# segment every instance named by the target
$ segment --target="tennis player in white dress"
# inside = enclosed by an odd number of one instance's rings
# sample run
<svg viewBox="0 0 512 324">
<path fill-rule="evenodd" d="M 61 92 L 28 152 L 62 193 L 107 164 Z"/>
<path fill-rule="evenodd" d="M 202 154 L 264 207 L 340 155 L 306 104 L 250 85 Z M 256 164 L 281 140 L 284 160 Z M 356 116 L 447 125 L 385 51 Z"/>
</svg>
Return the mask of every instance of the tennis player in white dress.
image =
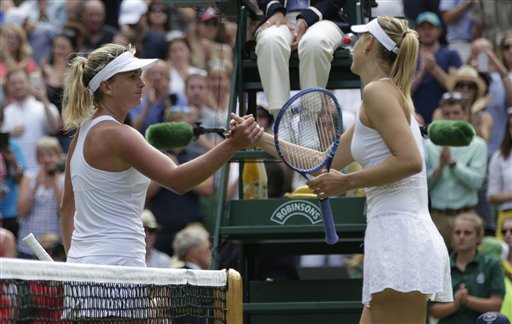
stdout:
<svg viewBox="0 0 512 324">
<path fill-rule="evenodd" d="M 342 134 L 330 172 L 323 173 L 308 181 L 308 185 L 320 199 L 342 195 L 351 189 L 367 188 L 367 226 L 364 244 L 364 264 L 362 301 L 365 305 L 359 323 L 413 323 L 424 324 L 427 316 L 427 299 L 446 303 L 453 300 L 448 252 L 440 235 L 431 219 L 428 209 L 428 196 L 423 145 L 410 94 L 412 81 L 418 58 L 419 44 L 417 32 L 409 28 L 406 21 L 385 16 L 374 19 L 365 25 L 352 26 L 352 30 L 360 36 L 353 49 L 352 72 L 360 76 L 363 86 L 362 103 L 354 125 Z M 277 156 L 272 135 L 264 134 L 257 144 L 266 151 Z M 359 162 L 364 170 L 346 174 L 337 172 L 355 161 Z"/>
</svg>

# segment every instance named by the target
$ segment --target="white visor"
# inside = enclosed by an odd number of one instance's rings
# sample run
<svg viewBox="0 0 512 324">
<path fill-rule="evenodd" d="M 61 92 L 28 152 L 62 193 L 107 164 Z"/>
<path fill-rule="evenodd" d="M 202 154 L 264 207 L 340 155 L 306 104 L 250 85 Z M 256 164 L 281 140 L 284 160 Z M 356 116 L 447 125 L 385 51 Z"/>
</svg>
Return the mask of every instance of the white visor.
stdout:
<svg viewBox="0 0 512 324">
<path fill-rule="evenodd" d="M 351 30 L 356 33 L 364 33 L 368 32 L 378 40 L 387 50 L 392 52 L 398 55 L 399 49 L 396 43 L 387 35 L 378 22 L 377 18 L 375 18 L 368 23 L 364 25 L 355 25 L 351 26 Z"/>
<path fill-rule="evenodd" d="M 109 79 L 116 74 L 124 72 L 132 71 L 140 69 L 144 70 L 150 67 L 156 63 L 158 59 L 140 59 L 135 57 L 132 53 L 128 52 L 124 52 L 109 63 L 94 76 L 88 84 L 88 88 L 94 93 L 98 89 L 101 82 Z"/>
</svg>

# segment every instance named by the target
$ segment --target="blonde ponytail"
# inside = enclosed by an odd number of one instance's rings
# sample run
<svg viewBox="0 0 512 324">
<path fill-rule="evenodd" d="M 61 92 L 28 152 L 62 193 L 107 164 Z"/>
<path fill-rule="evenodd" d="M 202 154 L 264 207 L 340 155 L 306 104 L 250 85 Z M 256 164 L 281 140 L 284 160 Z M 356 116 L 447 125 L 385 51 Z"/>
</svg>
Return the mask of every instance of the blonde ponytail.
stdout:
<svg viewBox="0 0 512 324">
<path fill-rule="evenodd" d="M 386 33 L 399 47 L 399 51 L 397 55 L 388 51 L 382 46 L 381 57 L 391 65 L 390 77 L 401 91 L 405 102 L 409 111 L 414 113 L 414 107 L 411 96 L 411 90 L 413 78 L 416 70 L 419 51 L 419 45 L 418 34 L 413 30 L 409 28 L 406 20 L 383 16 L 378 18 L 378 22 Z"/>
<path fill-rule="evenodd" d="M 86 64 L 87 64 L 87 59 L 83 57 L 77 56 L 72 61 L 67 75 L 64 90 L 63 107 L 63 112 L 64 130 L 71 130 L 79 128 L 82 122 L 88 119 L 94 113 L 93 104 L 93 95 L 85 86 L 83 80 L 83 76 Z"/>
</svg>

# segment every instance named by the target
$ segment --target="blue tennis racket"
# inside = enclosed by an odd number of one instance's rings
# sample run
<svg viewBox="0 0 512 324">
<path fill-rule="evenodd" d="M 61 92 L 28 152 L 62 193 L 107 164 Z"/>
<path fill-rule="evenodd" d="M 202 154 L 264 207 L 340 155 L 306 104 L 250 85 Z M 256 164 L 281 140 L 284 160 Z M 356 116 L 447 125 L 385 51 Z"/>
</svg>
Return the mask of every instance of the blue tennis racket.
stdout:
<svg viewBox="0 0 512 324">
<path fill-rule="evenodd" d="M 330 91 L 322 88 L 308 88 L 297 93 L 286 102 L 280 110 L 274 125 L 274 139 L 276 149 L 281 159 L 292 169 L 296 171 L 308 180 L 309 175 L 325 168 L 328 172 L 339 142 L 340 137 L 343 130 L 341 110 L 336 98 Z M 332 245 L 337 243 L 339 239 L 335 227 L 331 207 L 328 199 L 321 199 L 320 203 L 326 237 L 325 238 L 326 243 Z"/>
</svg>

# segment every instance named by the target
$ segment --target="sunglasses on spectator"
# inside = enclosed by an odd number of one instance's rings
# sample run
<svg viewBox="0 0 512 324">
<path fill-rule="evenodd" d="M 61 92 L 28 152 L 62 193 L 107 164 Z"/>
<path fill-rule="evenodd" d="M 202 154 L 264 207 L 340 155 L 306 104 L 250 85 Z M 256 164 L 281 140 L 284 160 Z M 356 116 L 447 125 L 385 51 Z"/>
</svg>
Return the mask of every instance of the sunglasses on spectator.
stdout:
<svg viewBox="0 0 512 324">
<path fill-rule="evenodd" d="M 464 96 L 459 92 L 447 92 L 442 95 L 442 100 L 445 101 L 450 100 L 455 101 L 459 101 L 464 99 Z"/>
<path fill-rule="evenodd" d="M 440 105 L 448 105 L 459 104 L 464 105 L 465 101 L 465 98 L 463 94 L 459 92 L 447 92 L 442 95 L 442 96 L 439 102 Z"/>
<path fill-rule="evenodd" d="M 512 44 L 504 44 L 501 48 L 504 50 L 510 50 L 512 48 Z"/>
<path fill-rule="evenodd" d="M 512 228 L 507 228 L 505 229 L 506 228 L 502 229 L 502 235 L 508 235 L 506 234 L 510 232 L 511 234 L 512 232 Z"/>
<path fill-rule="evenodd" d="M 163 8 L 151 8 L 149 11 L 152 13 L 163 13 L 167 14 L 168 12 L 169 11 Z"/>
<path fill-rule="evenodd" d="M 477 89 L 477 87 L 476 83 L 472 82 L 468 82 L 460 81 L 455 83 L 455 88 L 462 88 L 467 87 L 469 89 L 473 90 Z"/>
</svg>

